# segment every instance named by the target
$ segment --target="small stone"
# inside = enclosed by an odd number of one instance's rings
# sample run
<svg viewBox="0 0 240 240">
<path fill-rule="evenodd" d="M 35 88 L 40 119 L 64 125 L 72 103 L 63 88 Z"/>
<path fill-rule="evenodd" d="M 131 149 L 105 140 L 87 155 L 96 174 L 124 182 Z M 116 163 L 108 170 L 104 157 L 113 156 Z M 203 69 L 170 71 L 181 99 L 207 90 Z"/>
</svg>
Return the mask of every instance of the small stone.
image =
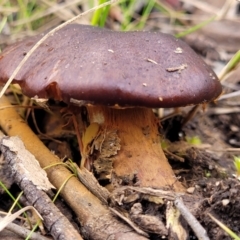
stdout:
<svg viewBox="0 0 240 240">
<path fill-rule="evenodd" d="M 208 170 L 213 170 L 215 168 L 211 165 L 210 164 L 208 168 L 210 169 Z"/>
<path fill-rule="evenodd" d="M 187 190 L 187 191 L 189 194 L 193 194 L 195 190 L 195 187 L 189 187 Z"/>
<path fill-rule="evenodd" d="M 221 185 L 220 184 L 220 182 L 218 181 L 214 184 L 217 186 Z"/>
<path fill-rule="evenodd" d="M 223 206 L 225 206 L 229 204 L 230 202 L 230 200 L 228 199 L 223 199 L 222 202 Z"/>
<path fill-rule="evenodd" d="M 195 187 L 196 189 L 200 189 L 202 187 L 196 184 Z"/>
</svg>

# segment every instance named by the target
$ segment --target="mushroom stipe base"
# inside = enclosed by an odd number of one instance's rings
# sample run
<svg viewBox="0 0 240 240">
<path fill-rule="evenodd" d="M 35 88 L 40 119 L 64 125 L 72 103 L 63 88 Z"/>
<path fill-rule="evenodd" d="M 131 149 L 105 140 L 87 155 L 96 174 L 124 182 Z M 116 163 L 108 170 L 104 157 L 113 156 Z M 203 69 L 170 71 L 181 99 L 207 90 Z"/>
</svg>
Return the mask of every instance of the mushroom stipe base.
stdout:
<svg viewBox="0 0 240 240">
<path fill-rule="evenodd" d="M 165 156 L 161 147 L 160 136 L 158 131 L 159 121 L 155 116 L 151 109 L 145 108 L 132 108 L 118 109 L 101 106 L 94 106 L 87 106 L 88 118 L 90 124 L 96 123 L 100 125 L 100 129 L 110 132 L 115 132 L 119 140 L 120 148 L 116 153 L 109 157 L 112 162 L 112 173 L 110 177 L 110 181 L 121 184 L 123 182 L 132 182 L 132 177 L 135 176 L 136 180 L 135 184 L 144 187 L 152 187 L 157 188 L 168 187 L 177 191 L 183 191 L 184 189 L 180 182 L 178 182 L 169 163 Z M 87 156 L 96 162 L 99 155 L 92 152 L 92 156 Z M 114 142 L 109 141 L 109 144 L 115 144 L 114 139 L 111 140 Z M 104 141 L 108 141 L 106 135 Z"/>
</svg>

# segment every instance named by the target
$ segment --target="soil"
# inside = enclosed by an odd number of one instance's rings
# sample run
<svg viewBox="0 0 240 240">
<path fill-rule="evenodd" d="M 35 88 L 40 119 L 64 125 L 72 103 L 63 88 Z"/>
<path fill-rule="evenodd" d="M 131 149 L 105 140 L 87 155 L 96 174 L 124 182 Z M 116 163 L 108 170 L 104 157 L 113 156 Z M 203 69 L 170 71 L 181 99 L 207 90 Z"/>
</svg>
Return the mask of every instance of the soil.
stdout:
<svg viewBox="0 0 240 240">
<path fill-rule="evenodd" d="M 217 115 L 209 115 L 207 112 L 203 113 L 199 113 L 189 122 L 180 131 L 182 135 L 190 137 L 198 136 L 201 140 L 203 144 L 196 147 L 182 146 L 182 142 L 174 142 L 174 149 L 179 145 L 177 152 L 184 151 L 184 158 L 185 162 L 181 164 L 174 162 L 178 169 L 181 168 L 180 176 L 186 188 L 194 188 L 193 196 L 199 196 L 199 206 L 197 206 L 195 215 L 207 231 L 210 239 L 231 239 L 219 226 L 212 221 L 208 214 L 209 213 L 223 223 L 238 235 L 240 234 L 240 229 L 239 225 L 240 217 L 239 211 L 240 203 L 240 181 L 235 177 L 236 171 L 233 162 L 233 156 L 239 155 L 239 148 L 233 149 L 240 140 L 239 132 L 232 132 L 229 126 L 234 124 L 239 125 L 239 114 Z M 234 144 L 232 144 L 230 139 L 234 139 Z M 214 109 L 214 106 L 209 107 Z M 229 148 L 233 151 L 228 151 Z"/>
</svg>

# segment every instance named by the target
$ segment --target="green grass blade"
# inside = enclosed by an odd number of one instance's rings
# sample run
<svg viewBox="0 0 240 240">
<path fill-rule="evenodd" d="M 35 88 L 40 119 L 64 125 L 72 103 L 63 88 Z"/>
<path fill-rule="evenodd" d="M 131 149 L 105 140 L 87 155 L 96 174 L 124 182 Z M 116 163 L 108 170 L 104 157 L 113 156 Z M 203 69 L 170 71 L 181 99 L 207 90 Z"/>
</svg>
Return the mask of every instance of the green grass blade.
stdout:
<svg viewBox="0 0 240 240">
<path fill-rule="evenodd" d="M 107 7 L 101 8 L 99 9 L 94 12 L 91 22 L 91 25 L 96 26 L 104 27 L 102 26 L 104 26 L 109 12 L 110 6 L 105 6 Z M 99 0 L 99 4 L 101 4 L 109 1 L 103 0 Z"/>
<path fill-rule="evenodd" d="M 185 31 L 175 34 L 176 39 L 177 38 L 181 38 L 187 35 L 196 31 L 205 26 L 211 22 L 215 20 L 216 16 L 214 16 L 210 18 L 190 28 L 189 28 Z"/>
</svg>

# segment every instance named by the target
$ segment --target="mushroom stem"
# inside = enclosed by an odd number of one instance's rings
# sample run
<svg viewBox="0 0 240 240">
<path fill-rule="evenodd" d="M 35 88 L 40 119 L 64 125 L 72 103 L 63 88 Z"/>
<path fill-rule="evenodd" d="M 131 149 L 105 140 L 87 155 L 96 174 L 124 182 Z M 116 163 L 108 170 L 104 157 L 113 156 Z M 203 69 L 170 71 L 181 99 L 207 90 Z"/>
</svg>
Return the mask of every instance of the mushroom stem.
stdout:
<svg viewBox="0 0 240 240">
<path fill-rule="evenodd" d="M 133 108 L 119 109 L 100 106 L 87 106 L 88 115 L 90 123 L 98 123 L 102 129 L 106 129 L 108 131 L 115 131 L 120 141 L 120 148 L 114 156 L 111 156 L 113 169 L 114 174 L 111 177 L 117 176 L 118 182 L 128 182 L 134 184 L 134 183 L 145 187 L 153 187 L 157 188 L 166 187 L 171 187 L 177 191 L 181 191 L 185 188 L 178 182 L 168 161 L 165 156 L 161 147 L 160 136 L 158 131 L 159 121 L 155 116 L 151 109 L 145 108 Z"/>
</svg>

